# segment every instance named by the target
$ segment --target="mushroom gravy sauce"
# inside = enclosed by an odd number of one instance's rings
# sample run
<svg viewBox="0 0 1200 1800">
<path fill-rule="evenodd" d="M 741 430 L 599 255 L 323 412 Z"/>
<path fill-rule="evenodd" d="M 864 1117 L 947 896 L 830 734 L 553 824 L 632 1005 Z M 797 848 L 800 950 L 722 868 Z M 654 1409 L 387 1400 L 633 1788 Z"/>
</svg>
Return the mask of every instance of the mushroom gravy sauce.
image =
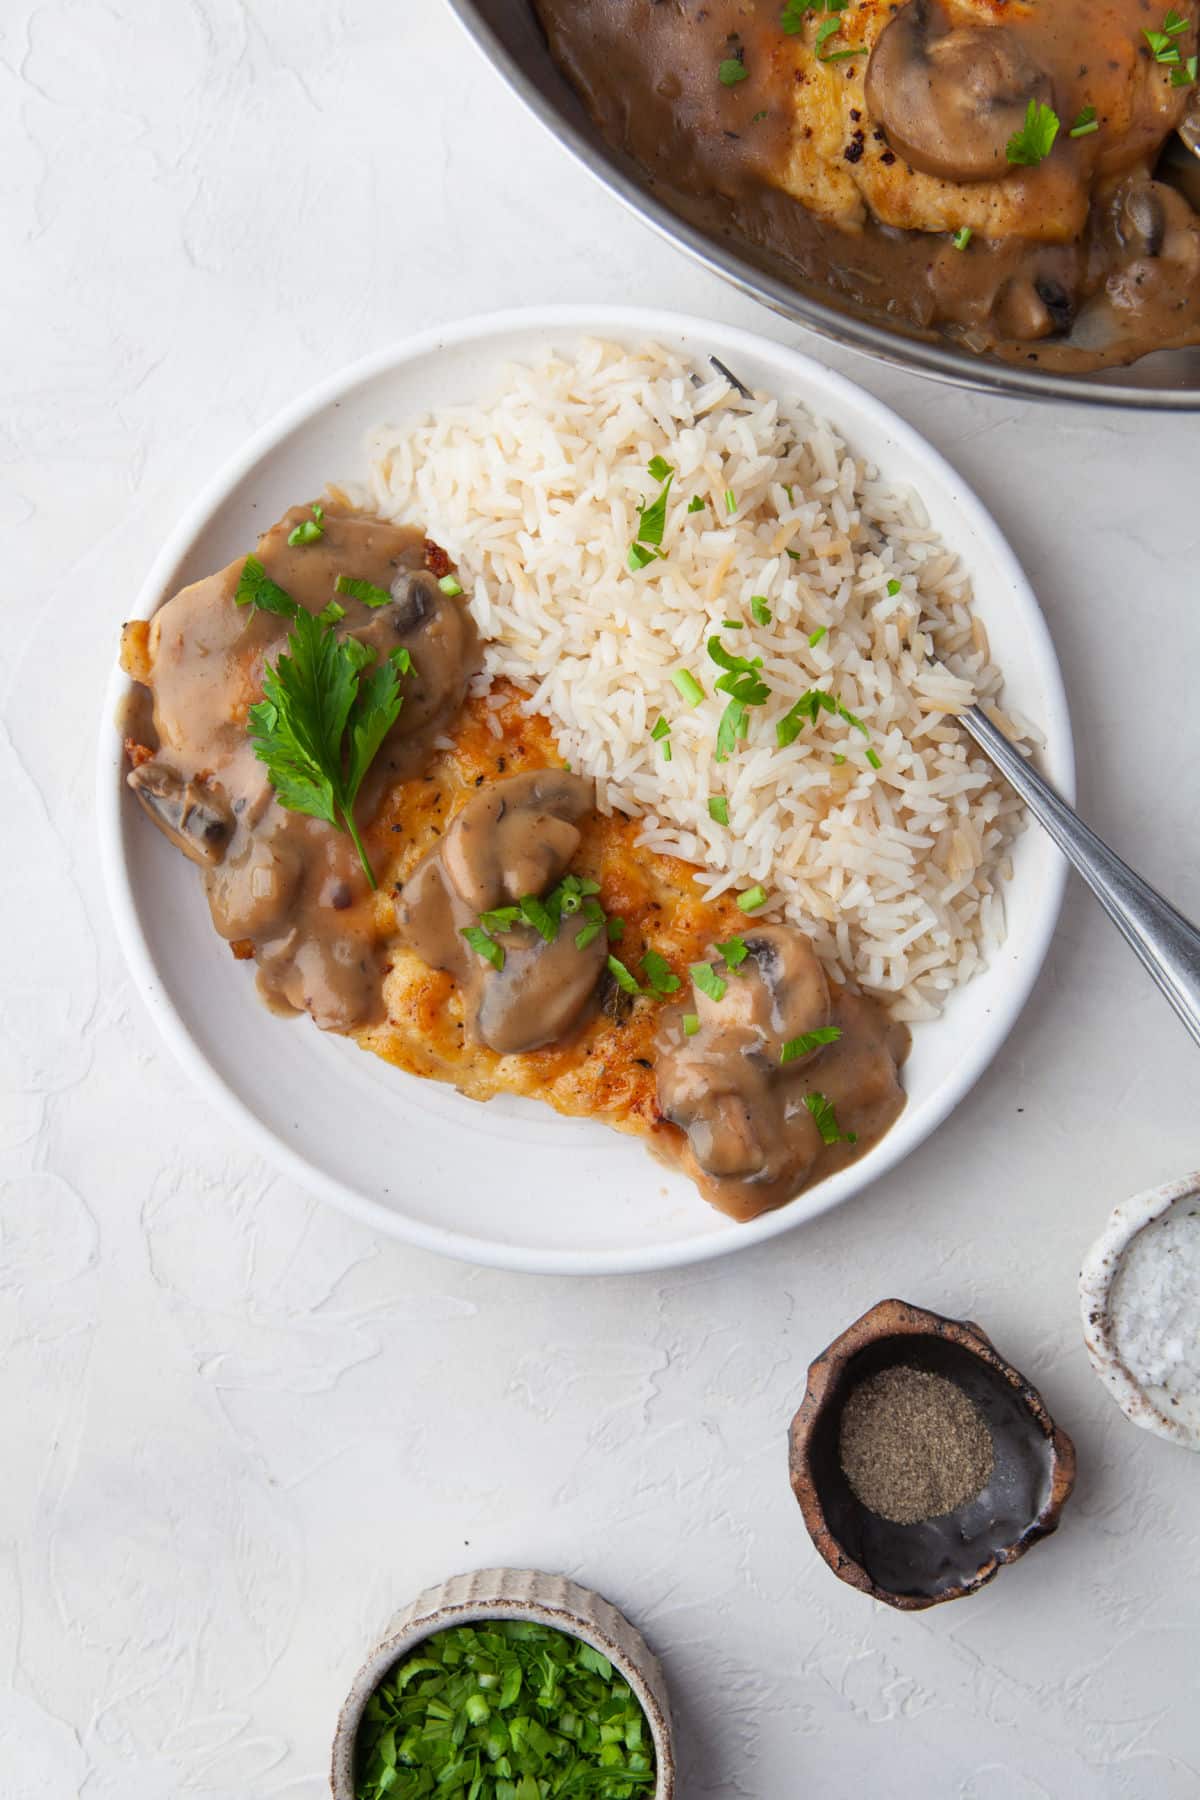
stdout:
<svg viewBox="0 0 1200 1800">
<path fill-rule="evenodd" d="M 256 553 L 269 577 L 312 614 L 329 604 L 338 574 L 390 591 L 392 603 L 372 609 L 348 595 L 337 627 L 386 655 L 401 643 L 413 658 L 401 711 L 371 768 L 357 806 L 358 823 L 381 887 L 373 894 L 348 834 L 280 805 L 247 734 L 247 709 L 262 697 L 263 667 L 286 649 L 289 620 L 235 603 L 244 558 L 173 596 L 152 619 L 125 627 L 121 660 L 134 685 L 123 719 L 131 791 L 156 827 L 202 870 L 213 923 L 239 958 L 257 962 L 259 992 L 277 1011 L 303 1013 L 413 1074 L 450 1082 L 472 1098 L 519 1092 L 640 1136 L 659 1159 L 685 1170 L 712 1204 L 740 1220 L 774 1207 L 863 1154 L 889 1129 L 905 1103 L 898 1073 L 909 1039 L 876 1002 L 831 983 L 801 931 L 748 920 L 731 896 L 700 900 L 690 865 L 640 847 L 637 819 L 599 812 L 593 782 L 564 769 L 548 722 L 525 712 L 523 695 L 499 681 L 487 697 L 467 694 L 481 657 L 467 609 L 437 586 L 447 560 L 420 532 L 327 505 L 321 540 L 291 547 L 286 539 L 310 514 L 296 507 L 260 539 Z M 503 966 L 485 960 L 462 934 L 485 914 L 550 894 L 568 874 L 591 883 L 612 929 L 586 933 L 582 912 L 564 913 L 550 940 L 523 919 L 505 920 L 494 931 Z M 739 937 L 747 949 L 720 1002 L 691 988 L 688 969 Z M 668 995 L 652 991 L 642 966 L 650 950 L 663 957 L 680 984 Z M 784 1063 L 784 1043 L 832 1026 L 840 1036 Z M 828 1141 L 808 1100 L 815 1094 L 836 1119 L 836 1141 Z M 614 953 L 642 990 L 628 993 L 609 967 Z"/>
<path fill-rule="evenodd" d="M 783 0 L 532 0 L 555 56 L 610 144 L 629 155 L 673 208 L 711 233 L 739 238 L 780 275 L 912 332 L 942 332 L 968 349 L 1069 373 L 1129 362 L 1154 349 L 1200 343 L 1200 202 L 1200 89 L 1188 73 L 1197 48 L 1197 0 L 1192 0 L 927 0 L 852 0 L 838 13 L 815 7 L 794 34 L 782 30 Z M 1023 125 L 1030 100 L 1053 108 L 1060 125 L 1049 154 L 1029 164 L 1009 163 L 1006 147 Z M 1178 22 L 1161 61 L 1144 34 L 1161 32 L 1168 15 Z M 835 15 L 837 34 L 817 40 Z"/>
</svg>

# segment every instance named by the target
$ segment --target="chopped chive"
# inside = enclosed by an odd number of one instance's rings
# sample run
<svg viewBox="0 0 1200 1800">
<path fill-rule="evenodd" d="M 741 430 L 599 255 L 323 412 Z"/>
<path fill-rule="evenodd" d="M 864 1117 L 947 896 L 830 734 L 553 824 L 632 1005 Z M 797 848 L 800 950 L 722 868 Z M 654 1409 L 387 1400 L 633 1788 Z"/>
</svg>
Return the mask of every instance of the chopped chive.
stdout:
<svg viewBox="0 0 1200 1800">
<path fill-rule="evenodd" d="M 740 621 L 728 619 L 722 620 L 722 628 L 730 630 L 739 630 L 744 629 L 744 624 Z"/>
<path fill-rule="evenodd" d="M 346 615 L 346 609 L 335 600 L 331 600 L 317 616 L 319 622 L 328 625 L 338 624 Z"/>
<path fill-rule="evenodd" d="M 824 626 L 820 626 L 813 631 L 809 636 L 808 640 L 809 646 L 815 648 L 828 633 L 828 628 Z"/>
<path fill-rule="evenodd" d="M 842 754 L 835 754 L 833 758 L 833 762 L 835 766 L 841 766 L 845 764 L 847 760 L 846 756 Z"/>
<path fill-rule="evenodd" d="M 704 690 L 692 674 L 684 668 L 673 672 L 671 678 L 672 682 L 681 696 L 690 707 L 696 707 L 704 698 Z"/>
<path fill-rule="evenodd" d="M 533 927 L 546 942 L 552 942 L 557 935 L 558 920 L 536 895 L 526 895 L 519 902 L 522 915 L 527 923 Z"/>
<path fill-rule="evenodd" d="M 625 921 L 619 917 L 612 917 L 606 921 L 606 934 L 609 942 L 620 941 L 624 935 Z"/>
<path fill-rule="evenodd" d="M 684 1013 L 682 1021 L 685 1036 L 693 1036 L 698 1033 L 700 1026 L 699 1014 L 691 1013 Z"/>
<path fill-rule="evenodd" d="M 664 716 L 660 716 L 650 734 L 652 740 L 657 742 L 670 736 L 671 726 Z"/>
<path fill-rule="evenodd" d="M 870 734 L 869 729 L 863 722 L 839 701 L 836 707 L 837 714 L 844 720 L 863 735 L 869 738 Z"/>
<path fill-rule="evenodd" d="M 716 1003 L 723 999 L 728 984 L 714 972 L 710 964 L 706 962 L 700 962 L 689 966 L 689 973 L 696 988 Z"/>
<path fill-rule="evenodd" d="M 767 894 L 762 884 L 755 884 L 752 888 L 739 895 L 737 902 L 739 909 L 747 913 L 754 911 L 762 907 L 767 902 Z"/>
<path fill-rule="evenodd" d="M 719 795 L 708 798 L 707 806 L 710 817 L 721 826 L 728 826 L 729 820 L 728 800 L 725 796 Z"/>
<path fill-rule="evenodd" d="M 801 553 L 788 547 L 786 549 L 786 554 L 790 559 L 798 561 L 802 560 Z"/>
<path fill-rule="evenodd" d="M 624 963 L 610 953 L 607 959 L 607 967 L 617 984 L 623 991 L 632 995 L 640 995 L 643 991 L 639 984 Z"/>
<path fill-rule="evenodd" d="M 953 233 L 952 242 L 955 249 L 962 252 L 968 247 L 973 235 L 972 228 L 964 226 Z"/>
<path fill-rule="evenodd" d="M 753 619 L 760 626 L 770 625 L 772 621 L 772 612 L 765 596 L 755 595 L 750 598 L 750 606 Z"/>
<path fill-rule="evenodd" d="M 439 579 L 437 584 L 441 592 L 449 597 L 459 597 L 464 591 L 461 584 L 453 574 L 447 574 Z"/>
<path fill-rule="evenodd" d="M 899 580 L 895 578 L 888 579 L 886 591 L 889 597 L 894 597 L 900 593 L 902 584 Z"/>
<path fill-rule="evenodd" d="M 733 490 L 727 488 L 724 495 L 727 514 L 734 514 L 737 510 L 737 504 L 736 497 Z"/>
<path fill-rule="evenodd" d="M 840 1028 L 831 1026 L 819 1028 L 787 1041 L 781 1046 L 780 1061 L 781 1065 L 785 1065 L 793 1061 L 806 1056 L 819 1047 L 838 1041 L 842 1035 Z"/>
<path fill-rule="evenodd" d="M 866 753 L 866 760 L 874 770 L 879 770 L 881 767 L 881 760 L 877 754 L 873 749 L 868 749 Z"/>
<path fill-rule="evenodd" d="M 580 928 L 575 937 L 576 947 L 580 950 L 585 949 L 597 936 L 601 928 L 598 922 L 589 920 Z"/>
</svg>

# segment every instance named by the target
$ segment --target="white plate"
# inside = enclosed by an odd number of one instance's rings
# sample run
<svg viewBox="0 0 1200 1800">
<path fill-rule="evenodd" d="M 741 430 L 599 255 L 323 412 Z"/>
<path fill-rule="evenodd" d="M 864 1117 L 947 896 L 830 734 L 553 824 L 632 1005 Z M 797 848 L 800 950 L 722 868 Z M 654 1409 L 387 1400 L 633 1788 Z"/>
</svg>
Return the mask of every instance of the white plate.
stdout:
<svg viewBox="0 0 1200 1800">
<path fill-rule="evenodd" d="M 104 872 L 118 931 L 134 977 L 174 1053 L 265 1154 L 305 1185 L 367 1222 L 425 1248 L 505 1268 L 562 1273 L 603 1273 L 668 1267 L 720 1255 L 780 1233 L 841 1202 L 883 1175 L 932 1131 L 974 1083 L 1004 1040 L 1036 980 L 1058 916 L 1065 866 L 1036 829 L 1018 840 L 1007 898 L 1008 938 L 992 967 L 954 997 L 942 1021 L 917 1028 L 905 1078 L 909 1105 L 886 1139 L 860 1161 L 780 1210 L 737 1226 L 707 1206 L 684 1177 L 663 1170 L 638 1143 L 591 1123 L 560 1118 L 539 1103 L 501 1098 L 481 1107 L 443 1086 L 409 1077 L 302 1020 L 282 1022 L 259 1005 L 250 974 L 213 934 L 198 873 L 149 825 L 124 787 L 121 748 L 112 720 L 126 683 L 116 671 L 100 745 L 98 809 Z M 799 398 L 894 482 L 917 488 L 940 535 L 965 559 L 1010 703 L 1038 722 L 1047 737 L 1044 770 L 1067 798 L 1074 792 L 1073 752 L 1066 703 L 1054 650 L 1034 596 L 1000 532 L 971 490 L 927 443 L 871 395 L 788 348 L 734 328 L 647 309 L 559 307 L 456 324 L 370 358 L 324 384 L 258 434 L 202 495 L 157 558 L 133 612 L 148 617 L 175 589 L 236 558 L 290 505 L 361 469 L 366 430 L 449 402 L 487 397 L 506 358 L 532 359 L 585 335 L 666 342 L 701 359 L 715 353 L 748 383 Z"/>
</svg>

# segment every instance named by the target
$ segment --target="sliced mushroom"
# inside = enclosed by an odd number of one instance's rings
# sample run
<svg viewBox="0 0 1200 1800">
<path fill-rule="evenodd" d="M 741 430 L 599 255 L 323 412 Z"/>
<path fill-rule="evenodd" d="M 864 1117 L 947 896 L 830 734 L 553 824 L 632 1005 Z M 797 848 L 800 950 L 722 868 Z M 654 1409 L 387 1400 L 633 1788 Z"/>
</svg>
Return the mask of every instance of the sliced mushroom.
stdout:
<svg viewBox="0 0 1200 1800">
<path fill-rule="evenodd" d="M 191 860 L 205 867 L 214 867 L 222 861 L 234 828 L 232 813 L 223 789 L 217 784 L 185 780 L 176 770 L 157 760 L 150 760 L 131 770 L 126 780 L 144 809 L 165 836 Z"/>
<path fill-rule="evenodd" d="M 918 171 L 956 182 L 995 181 L 1009 172 L 1006 150 L 1010 138 L 1021 129 L 1030 100 L 1052 104 L 1053 85 L 1049 76 L 1031 58 L 1020 38 L 1006 26 L 953 25 L 939 0 L 908 0 L 879 36 L 869 60 L 864 91 L 873 119 L 884 128 L 890 146 Z"/>
<path fill-rule="evenodd" d="M 516 776 L 481 789 L 457 815 L 441 847 L 441 858 L 450 885 L 475 914 L 533 895 L 539 896 L 564 873 L 581 839 L 576 823 L 595 805 L 594 784 L 562 770 L 540 770 Z"/>
<path fill-rule="evenodd" d="M 585 922 L 577 915 L 563 918 L 556 936 L 550 943 L 533 931 L 512 932 L 504 936 L 505 961 L 502 970 L 487 970 L 483 976 L 475 1022 L 479 1038 L 497 1053 L 508 1054 L 534 1050 L 568 1035 L 588 1010 L 606 962 L 608 941 L 602 931 L 581 948 L 575 941 Z"/>
<path fill-rule="evenodd" d="M 477 637 L 469 614 L 458 600 L 441 592 L 435 580 L 426 572 L 403 569 L 390 586 L 394 605 L 375 609 L 367 623 L 352 634 L 376 650 L 382 660 L 402 645 L 412 657 L 412 668 L 403 683 L 404 701 L 394 732 L 397 740 L 406 740 L 427 729 L 439 716 L 450 713 L 462 700 L 468 678 L 476 666 Z"/>
<path fill-rule="evenodd" d="M 208 894 L 214 926 L 221 935 L 230 940 L 247 938 L 260 942 L 291 929 L 295 923 L 293 903 L 299 891 L 304 873 L 303 837 L 285 828 L 270 835 L 251 835 L 242 854 L 226 861 L 209 879 Z"/>
</svg>

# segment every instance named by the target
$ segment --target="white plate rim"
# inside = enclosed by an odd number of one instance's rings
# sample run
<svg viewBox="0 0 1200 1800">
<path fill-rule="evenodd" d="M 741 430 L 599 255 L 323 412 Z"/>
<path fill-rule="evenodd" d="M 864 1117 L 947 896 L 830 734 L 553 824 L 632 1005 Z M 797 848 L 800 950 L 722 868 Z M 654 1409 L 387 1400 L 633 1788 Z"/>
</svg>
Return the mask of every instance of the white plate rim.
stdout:
<svg viewBox="0 0 1200 1800">
<path fill-rule="evenodd" d="M 121 850 L 122 750 L 113 721 L 128 681 L 116 661 L 105 694 L 97 761 L 96 808 L 102 876 L 117 937 L 138 991 L 177 1062 L 280 1172 L 370 1227 L 439 1255 L 520 1273 L 605 1275 L 639 1273 L 685 1266 L 747 1249 L 806 1223 L 884 1176 L 939 1127 L 989 1066 L 1008 1036 L 1037 981 L 1058 921 L 1068 873 L 1065 861 L 1052 862 L 1017 965 L 989 1017 L 991 1029 L 966 1051 L 955 1073 L 926 1106 L 918 1128 L 904 1132 L 904 1116 L 879 1145 L 845 1173 L 866 1170 L 865 1178 L 844 1187 L 832 1180 L 732 1231 L 627 1249 L 538 1249 L 481 1238 L 407 1217 L 326 1175 L 272 1131 L 214 1069 L 193 1039 L 160 979 L 139 916 L 137 900 Z M 1075 795 L 1074 745 L 1065 688 L 1050 632 L 1028 579 L 999 527 L 973 489 L 933 445 L 873 393 L 790 345 L 738 327 L 670 310 L 609 304 L 570 303 L 498 310 L 425 330 L 375 351 L 316 383 L 252 434 L 201 489 L 160 548 L 125 619 L 148 618 L 162 602 L 167 581 L 214 513 L 255 466 L 291 433 L 347 390 L 448 348 L 474 344 L 506 332 L 536 330 L 598 335 L 608 330 L 670 336 L 718 332 L 724 344 L 744 347 L 748 356 L 781 358 L 791 366 L 798 384 L 814 380 L 834 400 L 870 412 L 903 449 L 933 469 L 954 491 L 956 507 L 982 541 L 1017 603 L 1043 690 L 1043 712 L 1038 722 L 1054 758 L 1056 787 L 1069 802 Z M 836 430 L 840 424 L 832 407 L 827 415 Z"/>
</svg>

